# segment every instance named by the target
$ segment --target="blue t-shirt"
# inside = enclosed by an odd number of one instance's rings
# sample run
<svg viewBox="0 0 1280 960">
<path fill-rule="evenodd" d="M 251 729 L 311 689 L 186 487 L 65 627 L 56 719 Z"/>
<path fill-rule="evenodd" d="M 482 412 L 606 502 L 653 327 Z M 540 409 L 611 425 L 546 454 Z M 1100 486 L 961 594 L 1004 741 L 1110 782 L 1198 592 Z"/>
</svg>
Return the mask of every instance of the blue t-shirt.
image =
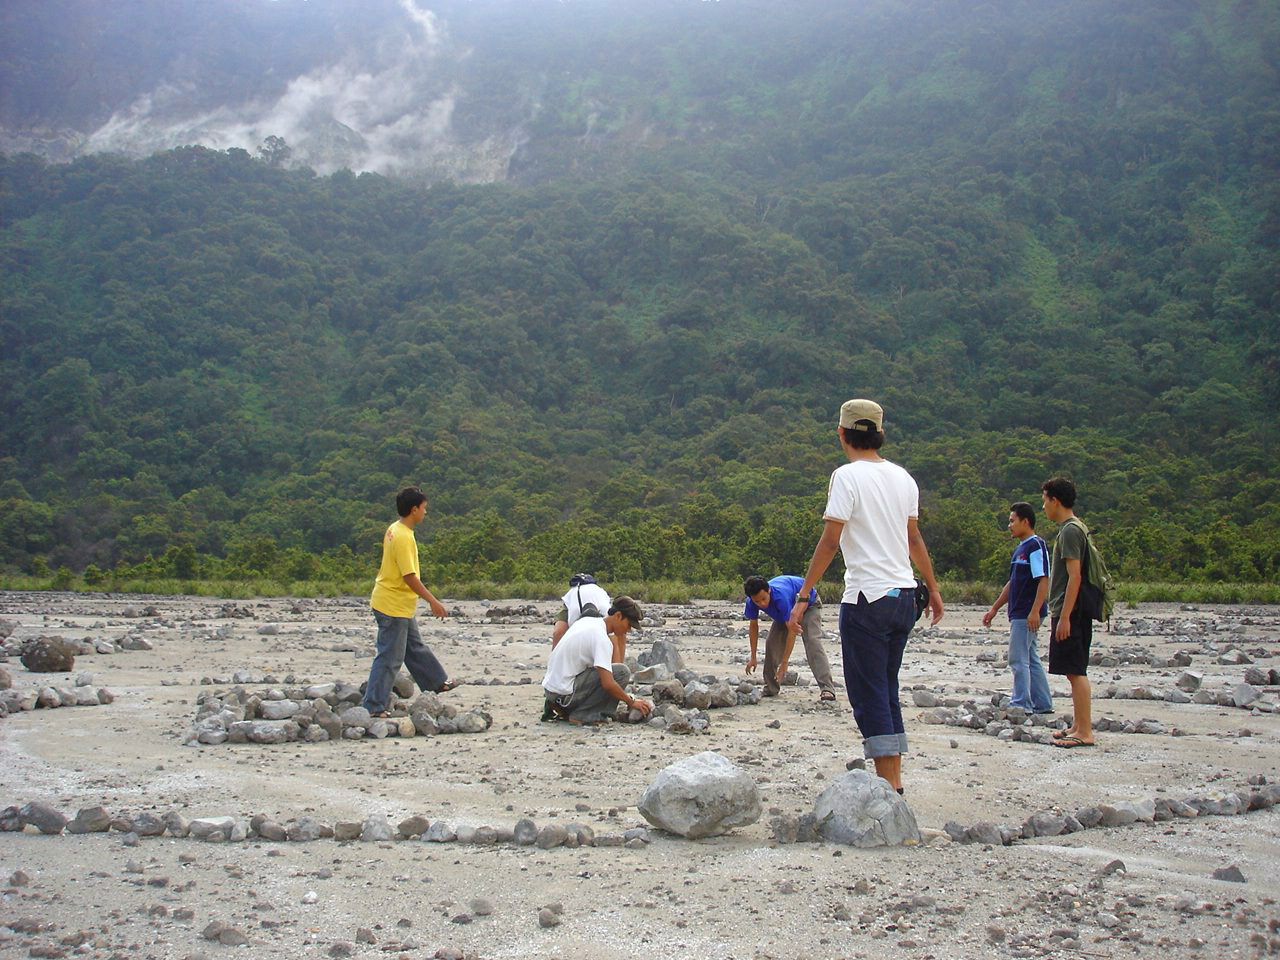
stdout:
<svg viewBox="0 0 1280 960">
<path fill-rule="evenodd" d="M 1045 540 L 1034 534 L 1018 544 L 1013 550 L 1009 583 L 1008 614 L 1010 619 L 1026 619 L 1031 612 L 1038 586 L 1038 580 L 1049 575 L 1049 557 Z M 1047 603 L 1040 612 L 1042 617 L 1047 615 Z"/>
<path fill-rule="evenodd" d="M 795 603 L 795 598 L 803 585 L 803 577 L 789 575 L 781 575 L 768 581 L 770 601 L 766 607 L 760 608 L 748 597 L 744 609 L 744 618 L 751 620 L 758 620 L 761 611 L 777 622 L 785 622 L 789 620 Z M 814 587 L 810 592 L 809 600 L 812 605 L 817 599 L 817 591 Z"/>
</svg>

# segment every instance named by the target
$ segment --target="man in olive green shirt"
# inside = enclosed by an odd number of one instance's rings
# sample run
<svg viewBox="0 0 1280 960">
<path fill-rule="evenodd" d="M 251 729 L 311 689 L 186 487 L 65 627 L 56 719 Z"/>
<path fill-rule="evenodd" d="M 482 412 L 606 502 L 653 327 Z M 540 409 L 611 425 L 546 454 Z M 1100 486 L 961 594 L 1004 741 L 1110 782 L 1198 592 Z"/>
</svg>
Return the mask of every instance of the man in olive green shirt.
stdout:
<svg viewBox="0 0 1280 960">
<path fill-rule="evenodd" d="M 1080 602 L 1083 569 L 1082 563 L 1087 551 L 1087 529 L 1074 513 L 1076 491 L 1072 481 L 1059 477 L 1042 483 L 1042 500 L 1046 516 L 1060 527 L 1051 555 L 1048 601 L 1051 618 L 1048 673 L 1066 676 L 1070 685 L 1073 704 L 1073 720 L 1070 728 L 1054 733 L 1054 746 L 1066 748 L 1094 746 L 1091 718 L 1091 687 L 1087 672 L 1092 634 L 1092 621 Z"/>
</svg>

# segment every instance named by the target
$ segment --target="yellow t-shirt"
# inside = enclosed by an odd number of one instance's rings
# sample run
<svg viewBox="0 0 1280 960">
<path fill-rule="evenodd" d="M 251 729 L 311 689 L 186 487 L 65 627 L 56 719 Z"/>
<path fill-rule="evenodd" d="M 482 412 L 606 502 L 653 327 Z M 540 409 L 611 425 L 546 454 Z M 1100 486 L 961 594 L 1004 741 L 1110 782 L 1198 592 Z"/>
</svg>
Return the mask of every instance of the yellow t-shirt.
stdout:
<svg viewBox="0 0 1280 960">
<path fill-rule="evenodd" d="M 418 597 L 404 582 L 404 577 L 409 574 L 420 575 L 417 547 L 413 530 L 397 520 L 389 526 L 384 536 L 382 561 L 371 596 L 372 608 L 390 617 L 411 618 L 416 612 Z"/>
</svg>

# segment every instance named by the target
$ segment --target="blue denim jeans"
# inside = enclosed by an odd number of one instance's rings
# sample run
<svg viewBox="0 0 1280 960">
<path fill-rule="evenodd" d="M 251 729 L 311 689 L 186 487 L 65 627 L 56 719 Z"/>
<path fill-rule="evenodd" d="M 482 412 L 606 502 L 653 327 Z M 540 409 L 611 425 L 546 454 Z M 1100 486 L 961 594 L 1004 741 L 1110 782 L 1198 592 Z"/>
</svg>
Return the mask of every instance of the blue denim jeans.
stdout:
<svg viewBox="0 0 1280 960">
<path fill-rule="evenodd" d="M 1013 680 L 1010 706 L 1015 706 L 1038 713 L 1050 712 L 1052 708 L 1052 699 L 1045 669 L 1036 651 L 1036 634 L 1028 629 L 1027 619 L 1011 619 L 1010 624 L 1010 635 L 1008 658 Z"/>
<path fill-rule="evenodd" d="M 394 682 L 403 664 L 421 691 L 439 691 L 447 680 L 447 673 L 430 649 L 422 641 L 415 618 L 391 617 L 374 609 L 374 615 L 378 628 L 376 650 L 362 704 L 372 714 L 386 710 Z"/>
<path fill-rule="evenodd" d="M 913 588 L 905 588 L 871 603 L 860 593 L 856 604 L 841 603 L 840 622 L 843 666 L 846 688 L 856 723 L 863 737 L 864 755 L 869 758 L 900 755 L 908 751 L 899 698 L 898 676 L 908 636 L 915 623 Z"/>
</svg>

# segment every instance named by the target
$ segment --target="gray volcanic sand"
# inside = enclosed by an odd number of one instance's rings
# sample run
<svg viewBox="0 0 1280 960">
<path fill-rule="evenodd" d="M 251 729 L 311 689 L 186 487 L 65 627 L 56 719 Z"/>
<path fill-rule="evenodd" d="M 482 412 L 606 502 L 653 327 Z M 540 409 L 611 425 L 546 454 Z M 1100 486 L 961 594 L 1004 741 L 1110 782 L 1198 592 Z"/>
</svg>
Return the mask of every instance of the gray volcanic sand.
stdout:
<svg viewBox="0 0 1280 960">
<path fill-rule="evenodd" d="M 224 601 L 196 598 L 0 593 L 0 617 L 18 622 L 17 636 L 117 637 L 141 628 L 155 650 L 79 657 L 75 666 L 118 695 L 113 705 L 24 712 L 0 720 L 0 806 L 43 799 L 70 816 L 79 808 L 103 803 L 113 814 L 177 809 L 187 816 L 267 814 L 281 823 L 307 813 L 327 822 L 419 814 L 458 823 L 582 822 L 605 834 L 644 824 L 634 806 L 657 771 L 677 758 L 713 749 L 746 766 L 758 783 L 766 812 L 762 820 L 727 837 L 693 842 L 654 832 L 648 847 L 538 848 L 421 843 L 209 843 L 164 837 L 125 848 L 119 833 L 48 837 L 31 832 L 0 834 L 0 884 L 20 868 L 31 884 L 4 888 L 0 905 L 0 956 L 183 957 L 318 957 L 369 927 L 377 944 L 357 943 L 355 955 L 429 957 L 446 947 L 481 957 L 1134 957 L 1251 957 L 1280 949 L 1280 811 L 1092 830 L 1000 848 L 953 844 L 935 833 L 946 821 L 1019 824 L 1034 811 L 1157 796 L 1176 798 L 1239 789 L 1251 774 L 1278 775 L 1280 716 L 1206 705 L 1122 700 L 1095 700 L 1094 718 L 1157 719 L 1186 736 L 1097 733 L 1097 748 L 1066 750 L 985 736 L 981 731 L 925 723 L 903 692 L 911 752 L 903 763 L 907 797 L 930 841 L 919 848 L 864 850 L 820 844 L 777 845 L 767 824 L 772 813 L 800 814 L 861 749 L 848 704 L 820 704 L 798 644 L 792 659 L 803 684 L 761 704 L 712 710 L 710 735 L 677 736 L 640 725 L 587 730 L 537 722 L 554 604 L 540 603 L 542 622 L 486 623 L 481 602 L 460 602 L 461 616 L 442 623 L 419 617 L 425 638 L 462 686 L 446 696 L 461 709 L 480 707 L 495 717 L 488 733 L 314 744 L 183 746 L 198 694 L 229 686 L 200 682 L 245 670 L 317 682 L 366 678 L 375 630 L 364 599 L 233 601 L 253 616 L 224 619 Z M 1279 667 L 1280 610 L 1152 605 L 1119 611 L 1119 620 L 1194 621 L 1208 631 L 1189 635 L 1096 635 L 1095 649 L 1140 645 L 1164 655 L 1190 650 L 1208 689 L 1231 689 L 1246 667 L 1219 665 L 1206 643 L 1255 651 L 1258 666 Z M 1004 665 L 976 661 L 979 652 L 1004 649 L 1007 623 L 981 628 L 979 607 L 955 607 L 938 628 L 913 635 L 903 668 L 903 691 L 915 684 L 981 699 L 1010 687 Z M 666 623 L 632 636 L 632 656 L 658 638 L 675 639 L 692 669 L 723 676 L 741 674 L 748 643 L 738 603 L 651 607 Z M 1114 682 L 1169 687 L 1182 668 L 1124 665 L 1090 669 L 1096 688 Z M 251 944 L 238 949 L 202 939 L 199 932 L 214 919 L 243 930 Z M 19 687 L 66 681 L 64 675 L 32 675 L 14 657 L 6 665 Z M 834 605 L 823 610 L 833 668 L 841 675 Z M 540 929 L 537 910 L 553 901 L 564 905 L 561 925 Z M 454 923 L 476 896 L 492 901 L 493 914 Z M 1238 865 L 1246 884 L 1213 880 L 1213 869 Z M 1091 882 L 1101 867 L 1118 857 L 1127 870 Z M 1065 683 L 1053 677 L 1056 708 L 1069 713 Z M 154 603 L 159 618 L 126 618 L 124 611 Z M 1197 914 L 1176 908 L 1183 894 L 1209 905 Z M 8 925 L 33 917 L 46 929 L 22 934 Z M 228 623 L 234 635 L 214 640 L 214 629 Z M 276 636 L 256 633 L 264 623 L 280 624 Z M 525 677 L 529 685 L 480 685 Z"/>
</svg>

